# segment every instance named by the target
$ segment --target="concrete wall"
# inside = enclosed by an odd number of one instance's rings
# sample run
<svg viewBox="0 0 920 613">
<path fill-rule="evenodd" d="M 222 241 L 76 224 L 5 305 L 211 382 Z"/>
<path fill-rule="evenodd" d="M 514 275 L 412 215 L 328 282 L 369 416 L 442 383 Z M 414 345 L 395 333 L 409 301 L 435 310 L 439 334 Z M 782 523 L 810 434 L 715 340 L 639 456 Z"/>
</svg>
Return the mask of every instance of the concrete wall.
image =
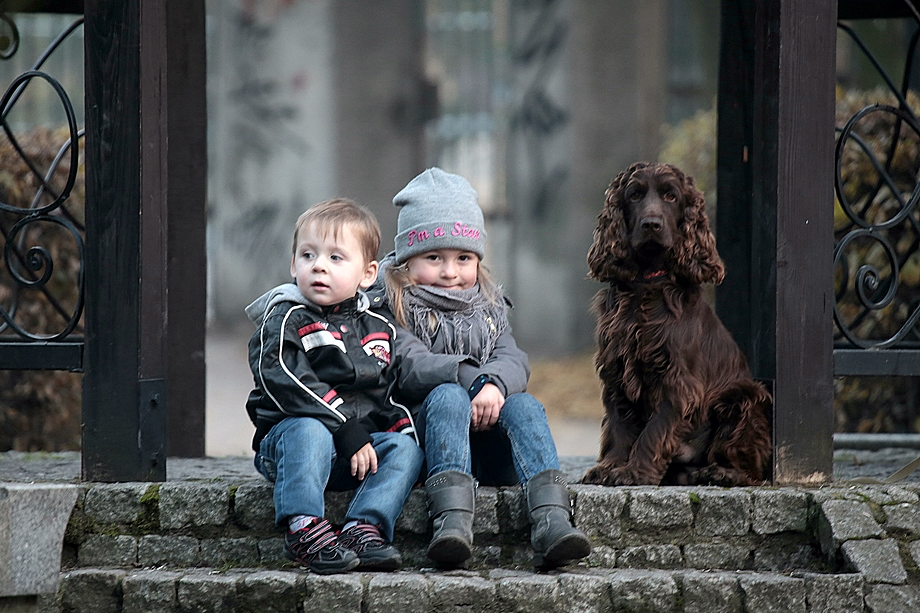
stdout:
<svg viewBox="0 0 920 613">
<path fill-rule="evenodd" d="M 586 255 L 609 180 L 635 160 L 657 158 L 664 105 L 667 31 L 666 0 L 602 2 L 574 0 L 522 6 L 511 13 L 512 80 L 516 104 L 512 117 L 508 170 L 509 197 L 514 213 L 513 235 L 512 290 L 516 298 L 515 329 L 519 344 L 536 356 L 592 348 L 594 320 L 588 313 L 591 297 L 601 287 L 587 279 Z"/>
<path fill-rule="evenodd" d="M 210 312 L 213 321 L 237 320 L 246 304 L 274 284 L 287 280 L 292 226 L 298 214 L 312 203 L 336 195 L 351 197 L 373 208 L 382 225 L 382 253 L 391 250 L 397 215 L 391 197 L 425 166 L 422 126 L 431 115 L 431 85 L 424 80 L 423 0 L 323 0 L 270 3 L 229 0 L 209 4 L 210 218 L 209 222 Z M 586 255 L 607 184 L 615 174 L 637 159 L 656 159 L 665 99 L 667 0 L 599 2 L 588 0 L 558 0 L 544 3 L 507 3 L 508 61 L 503 68 L 510 91 L 506 173 L 510 218 L 491 221 L 487 261 L 516 303 L 511 319 L 520 345 L 534 356 L 581 351 L 593 346 L 593 318 L 588 315 L 590 299 L 599 287 L 587 279 Z"/>
<path fill-rule="evenodd" d="M 293 229 L 297 216 L 311 204 L 335 196 L 351 197 L 372 208 L 380 219 L 384 237 L 382 251 L 392 250 L 396 211 L 390 202 L 394 194 L 421 169 L 420 113 L 418 109 L 421 62 L 420 8 L 417 0 L 378 0 L 374 2 L 315 0 L 258 3 L 245 0 L 222 0 L 209 2 L 209 312 L 213 322 L 238 321 L 247 303 L 274 285 L 290 279 L 289 267 Z"/>
</svg>

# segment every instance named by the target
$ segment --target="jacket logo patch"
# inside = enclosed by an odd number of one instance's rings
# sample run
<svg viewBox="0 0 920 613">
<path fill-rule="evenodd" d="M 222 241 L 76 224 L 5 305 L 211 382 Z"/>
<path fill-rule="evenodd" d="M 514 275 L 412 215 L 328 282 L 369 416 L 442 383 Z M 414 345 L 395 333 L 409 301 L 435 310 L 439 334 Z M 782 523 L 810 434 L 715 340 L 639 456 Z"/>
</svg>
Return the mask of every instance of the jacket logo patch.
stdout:
<svg viewBox="0 0 920 613">
<path fill-rule="evenodd" d="M 391 353 L 389 337 L 386 333 L 372 333 L 362 339 L 362 345 L 367 355 L 375 357 L 379 361 L 384 364 L 389 365 L 391 360 Z"/>
</svg>

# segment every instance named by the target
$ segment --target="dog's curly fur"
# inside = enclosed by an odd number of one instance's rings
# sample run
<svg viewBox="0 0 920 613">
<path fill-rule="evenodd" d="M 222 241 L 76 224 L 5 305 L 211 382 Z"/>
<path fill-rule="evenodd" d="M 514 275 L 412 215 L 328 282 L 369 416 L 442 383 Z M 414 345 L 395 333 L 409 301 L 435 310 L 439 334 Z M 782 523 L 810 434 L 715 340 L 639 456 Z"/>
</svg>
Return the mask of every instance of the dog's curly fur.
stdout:
<svg viewBox="0 0 920 613">
<path fill-rule="evenodd" d="M 741 350 L 701 295 L 701 284 L 722 282 L 725 271 L 706 217 L 703 194 L 694 186 L 693 179 L 669 164 L 635 163 L 611 181 L 588 255 L 591 278 L 609 285 L 598 293 L 592 306 L 597 316 L 597 344 L 596 365 L 603 388 L 604 414 L 599 462 L 584 475 L 583 482 L 606 485 L 682 484 L 754 485 L 767 478 L 772 449 L 769 422 L 772 400 L 764 386 L 753 379 Z"/>
</svg>

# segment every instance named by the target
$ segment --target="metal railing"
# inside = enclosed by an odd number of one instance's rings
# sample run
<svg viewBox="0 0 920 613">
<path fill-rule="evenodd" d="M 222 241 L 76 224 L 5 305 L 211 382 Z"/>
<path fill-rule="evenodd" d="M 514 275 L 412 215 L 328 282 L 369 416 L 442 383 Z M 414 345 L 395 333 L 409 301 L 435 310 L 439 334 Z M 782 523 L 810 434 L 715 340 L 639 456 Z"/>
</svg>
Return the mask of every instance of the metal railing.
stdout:
<svg viewBox="0 0 920 613">
<path fill-rule="evenodd" d="M 79 215 L 72 211 L 68 200 L 77 182 L 79 165 L 79 141 L 85 133 L 78 126 L 74 108 L 66 92 L 58 80 L 41 70 L 47 59 L 84 23 L 81 16 L 60 33 L 27 71 L 13 79 L 0 100 L 0 125 L 11 149 L 27 169 L 24 177 L 17 177 L 15 183 L 20 193 L 13 204 L 12 189 L 0 190 L 0 235 L 3 241 L 3 274 L 0 278 L 0 369 L 50 369 L 78 371 L 82 369 L 83 343 L 81 322 L 84 300 L 84 227 Z M 9 119 L 17 104 L 22 104 L 27 88 L 37 81 L 47 83 L 64 114 L 65 129 L 62 143 L 50 151 L 34 151 L 23 144 L 23 134 L 15 131 Z M 19 33 L 10 15 L 0 15 L 5 32 L 2 60 L 11 58 L 19 47 Z M 28 316 L 32 300 L 44 300 L 48 311 L 53 314 L 54 325 L 40 325 L 41 330 L 35 329 L 37 318 Z M 64 256 L 60 247 L 49 244 L 55 234 L 54 229 L 72 243 L 71 254 Z M 68 269 L 60 262 L 64 258 L 77 259 Z"/>
<path fill-rule="evenodd" d="M 920 375 L 920 204 L 920 180 L 920 122 L 917 117 L 920 99 L 908 94 L 909 78 L 920 29 L 914 33 L 908 45 L 903 79 L 900 88 L 852 27 L 840 22 L 838 29 L 849 36 L 876 71 L 885 85 L 872 100 L 838 125 L 835 155 L 835 190 L 837 201 L 834 260 L 835 268 L 834 340 L 835 375 Z M 920 25 L 920 14 L 912 18 Z"/>
</svg>

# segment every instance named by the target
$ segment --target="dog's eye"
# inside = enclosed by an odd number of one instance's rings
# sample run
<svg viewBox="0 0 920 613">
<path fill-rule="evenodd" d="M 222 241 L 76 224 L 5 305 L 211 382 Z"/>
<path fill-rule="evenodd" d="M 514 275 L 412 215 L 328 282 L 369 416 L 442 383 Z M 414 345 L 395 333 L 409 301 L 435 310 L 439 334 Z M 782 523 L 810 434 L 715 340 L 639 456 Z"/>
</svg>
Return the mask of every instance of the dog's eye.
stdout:
<svg viewBox="0 0 920 613">
<path fill-rule="evenodd" d="M 635 202 L 641 200 L 645 193 L 640 189 L 634 189 L 627 194 L 627 197 L 630 201 Z"/>
<path fill-rule="evenodd" d="M 675 192 L 669 190 L 662 194 L 662 199 L 667 202 L 673 203 L 677 200 L 677 196 Z"/>
</svg>

